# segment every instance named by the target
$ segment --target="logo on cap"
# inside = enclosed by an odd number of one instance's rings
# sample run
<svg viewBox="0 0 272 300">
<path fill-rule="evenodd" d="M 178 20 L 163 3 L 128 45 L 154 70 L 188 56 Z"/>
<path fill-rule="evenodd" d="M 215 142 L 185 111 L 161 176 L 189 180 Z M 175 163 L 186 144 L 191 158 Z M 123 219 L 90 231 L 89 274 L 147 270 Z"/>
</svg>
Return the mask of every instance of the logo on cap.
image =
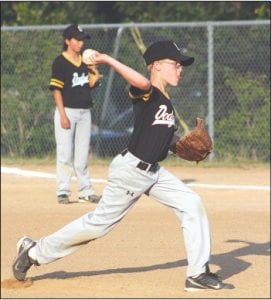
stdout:
<svg viewBox="0 0 272 300">
<path fill-rule="evenodd" d="M 173 44 L 176 48 L 178 51 L 182 51 L 180 49 L 174 41 Z"/>
<path fill-rule="evenodd" d="M 63 35 L 65 39 L 68 38 L 68 39 L 73 38 L 79 39 L 81 40 L 87 38 L 89 38 L 89 35 L 83 31 L 83 29 L 77 24 L 73 24 L 69 26 L 64 30 Z"/>
</svg>

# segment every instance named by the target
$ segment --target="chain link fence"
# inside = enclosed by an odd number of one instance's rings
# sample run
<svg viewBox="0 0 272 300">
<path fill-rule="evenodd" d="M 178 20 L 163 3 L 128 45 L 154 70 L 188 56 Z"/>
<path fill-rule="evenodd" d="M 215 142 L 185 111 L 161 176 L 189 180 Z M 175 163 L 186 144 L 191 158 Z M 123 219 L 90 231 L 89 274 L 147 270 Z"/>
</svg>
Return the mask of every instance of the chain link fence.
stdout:
<svg viewBox="0 0 272 300">
<path fill-rule="evenodd" d="M 242 21 L 238 22 L 159 23 L 82 25 L 92 38 L 84 44 L 86 48 L 93 48 L 111 55 L 147 75 L 146 68 L 141 53 L 144 47 L 155 41 L 163 39 L 172 39 L 186 52 L 196 58 L 192 67 L 186 68 L 183 80 L 180 86 L 169 90 L 177 113 L 178 134 L 182 135 L 194 127 L 196 115 L 203 118 L 214 141 L 214 152 L 210 159 L 244 158 L 261 161 L 270 161 L 270 105 L 271 69 L 270 21 Z M 54 58 L 61 53 L 63 44 L 61 32 L 67 26 L 37 26 L 33 27 L 1 27 L 1 155 L 9 157 L 41 157 L 55 154 L 55 146 L 53 122 L 53 115 L 55 107 L 52 95 L 48 88 L 51 72 L 51 65 Z M 102 85 L 93 92 L 94 105 L 92 109 L 92 120 L 91 153 L 100 156 L 112 157 L 126 146 L 133 127 L 132 107 L 128 97 L 128 84 L 109 67 L 103 65 L 98 68 L 103 75 Z"/>
</svg>

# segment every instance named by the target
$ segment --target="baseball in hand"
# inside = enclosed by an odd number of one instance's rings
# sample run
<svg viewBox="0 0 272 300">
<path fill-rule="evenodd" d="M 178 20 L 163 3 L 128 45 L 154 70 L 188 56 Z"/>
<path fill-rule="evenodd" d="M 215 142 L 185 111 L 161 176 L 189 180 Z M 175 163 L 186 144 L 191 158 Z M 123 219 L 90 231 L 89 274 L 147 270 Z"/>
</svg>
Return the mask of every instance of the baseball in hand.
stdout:
<svg viewBox="0 0 272 300">
<path fill-rule="evenodd" d="M 88 65 L 94 65 L 95 63 L 93 59 L 93 56 L 95 52 L 95 50 L 91 49 L 87 49 L 83 51 L 82 58 L 83 62 Z"/>
</svg>

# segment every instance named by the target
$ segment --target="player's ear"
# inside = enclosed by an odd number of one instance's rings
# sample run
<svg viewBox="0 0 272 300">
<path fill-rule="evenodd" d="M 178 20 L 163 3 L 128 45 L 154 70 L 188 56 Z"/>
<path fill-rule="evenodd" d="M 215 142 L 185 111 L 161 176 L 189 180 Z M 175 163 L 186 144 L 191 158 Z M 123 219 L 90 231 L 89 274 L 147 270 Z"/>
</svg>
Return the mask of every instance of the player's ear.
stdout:
<svg viewBox="0 0 272 300">
<path fill-rule="evenodd" d="M 68 47 L 70 40 L 66 38 L 64 41 L 64 44 L 68 45 L 66 46 Z"/>
<path fill-rule="evenodd" d="M 160 61 L 154 61 L 152 64 L 155 70 L 160 71 L 161 70 L 161 66 Z"/>
</svg>

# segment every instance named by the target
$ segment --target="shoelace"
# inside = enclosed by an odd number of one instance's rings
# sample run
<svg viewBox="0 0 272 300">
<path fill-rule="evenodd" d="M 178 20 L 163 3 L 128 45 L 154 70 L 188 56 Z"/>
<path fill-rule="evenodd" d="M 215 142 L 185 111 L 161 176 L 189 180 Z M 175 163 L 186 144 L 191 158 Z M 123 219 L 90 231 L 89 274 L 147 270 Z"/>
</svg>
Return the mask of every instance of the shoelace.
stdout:
<svg viewBox="0 0 272 300">
<path fill-rule="evenodd" d="M 221 277 L 215 273 L 209 272 L 207 273 L 212 277 L 213 277 L 218 280 L 221 281 L 222 281 Z"/>
<path fill-rule="evenodd" d="M 205 273 L 199 276 L 198 279 L 201 284 L 206 285 L 215 285 L 219 283 L 221 283 L 221 281 L 218 276 L 219 275 L 210 272 L 209 273 Z"/>
</svg>

